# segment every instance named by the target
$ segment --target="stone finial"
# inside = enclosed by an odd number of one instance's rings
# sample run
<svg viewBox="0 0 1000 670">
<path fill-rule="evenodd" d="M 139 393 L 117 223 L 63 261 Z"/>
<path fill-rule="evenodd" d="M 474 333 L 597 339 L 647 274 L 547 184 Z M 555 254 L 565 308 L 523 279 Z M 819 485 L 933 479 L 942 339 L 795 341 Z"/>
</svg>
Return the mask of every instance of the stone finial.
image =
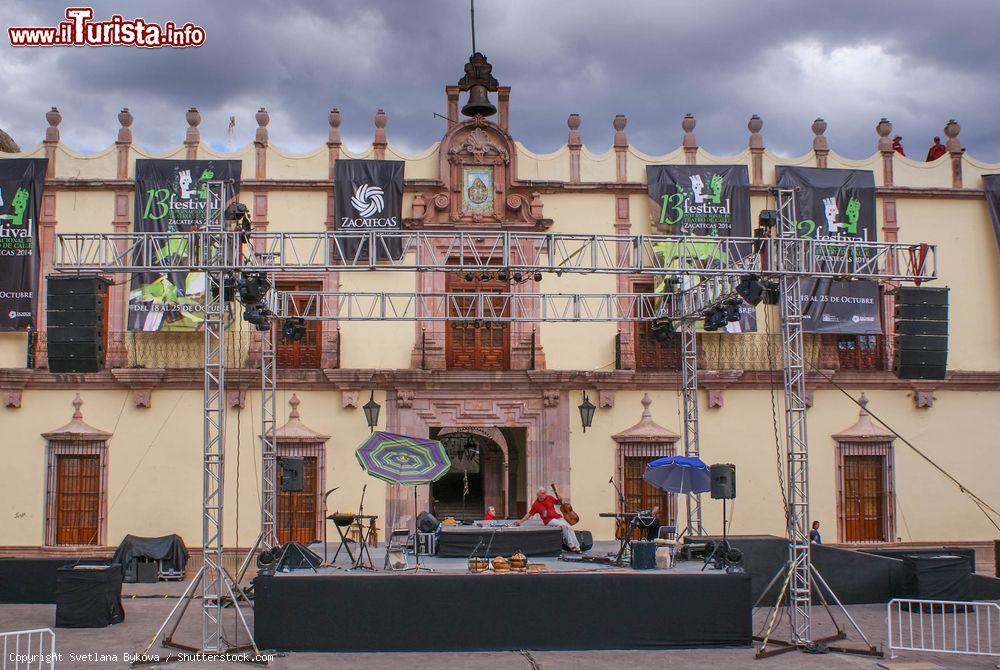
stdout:
<svg viewBox="0 0 1000 670">
<path fill-rule="evenodd" d="M 814 136 L 812 144 L 813 151 L 828 151 L 829 149 L 828 142 L 824 135 L 827 128 L 827 122 L 821 118 L 816 118 L 811 127 Z"/>
<path fill-rule="evenodd" d="M 255 114 L 255 119 L 258 125 L 255 135 L 255 143 L 267 145 L 269 139 L 267 127 L 271 118 L 265 107 L 261 107 Z"/>
<path fill-rule="evenodd" d="M 581 125 L 581 116 L 577 113 L 572 113 L 568 116 L 567 123 L 569 130 L 567 144 L 570 148 L 578 148 L 582 145 L 580 132 L 579 129 Z"/>
<path fill-rule="evenodd" d="M 613 127 L 615 131 L 614 138 L 614 147 L 628 147 L 628 142 L 625 130 L 627 123 L 627 119 L 625 115 L 621 114 L 617 114 L 613 120 Z"/>
<path fill-rule="evenodd" d="M 611 436 L 616 443 L 646 443 L 673 444 L 679 439 L 680 435 L 659 425 L 653 421 L 650 407 L 652 400 L 647 392 L 640 401 L 643 407 L 639 422 L 627 429 Z"/>
<path fill-rule="evenodd" d="M 185 142 L 190 143 L 200 143 L 200 132 L 198 127 L 202 120 L 201 116 L 196 107 L 192 107 L 186 112 L 185 117 L 189 127 L 186 132 Z"/>
<path fill-rule="evenodd" d="M 694 132 L 693 132 L 696 125 L 696 118 L 690 113 L 688 113 L 683 117 L 681 125 L 684 132 L 682 140 L 682 146 L 686 149 L 697 149 L 698 146 Z"/>
<path fill-rule="evenodd" d="M 757 114 L 753 114 L 748 122 L 747 127 L 750 132 L 748 147 L 751 149 L 763 149 L 763 140 L 760 132 L 763 125 L 763 121 Z"/>
<path fill-rule="evenodd" d="M 298 409 L 301 402 L 297 396 L 294 392 L 289 401 L 289 405 L 291 406 L 291 410 L 289 414 L 289 419 L 299 419 L 300 415 Z"/>
<path fill-rule="evenodd" d="M 72 402 L 74 408 L 74 412 L 72 416 L 73 419 L 77 419 L 79 420 L 83 418 L 81 408 L 84 402 L 78 392 Z"/>
<path fill-rule="evenodd" d="M 60 132 L 58 127 L 61 122 L 62 118 L 61 114 L 57 108 L 53 106 L 46 114 L 45 117 L 48 123 L 49 124 L 45 134 L 45 142 L 56 143 L 60 142 Z"/>
<path fill-rule="evenodd" d="M 647 419 L 651 419 L 651 413 L 650 408 L 652 401 L 648 393 L 644 393 L 644 395 L 640 402 L 643 408 L 641 415 L 641 418 L 645 420 Z"/>
<path fill-rule="evenodd" d="M 341 114 L 338 108 L 332 108 L 328 115 L 328 122 L 330 127 L 328 140 L 328 144 L 337 145 L 341 145 L 341 138 L 339 128 L 341 124 Z"/>
<path fill-rule="evenodd" d="M 133 141 L 131 127 L 135 119 L 127 107 L 119 112 L 117 117 L 120 124 L 120 128 L 118 132 L 117 142 L 121 144 L 128 144 Z"/>
<path fill-rule="evenodd" d="M 375 132 L 374 141 L 375 144 L 384 144 L 387 142 L 387 138 L 385 129 L 387 124 L 387 116 L 383 109 L 379 108 L 374 117 Z"/>
<path fill-rule="evenodd" d="M 876 125 L 875 129 L 879 137 L 877 144 L 877 150 L 885 153 L 893 152 L 892 141 L 889 136 L 893 129 L 892 123 L 883 116 Z"/>
<path fill-rule="evenodd" d="M 956 120 L 952 119 L 944 126 L 943 131 L 947 138 L 946 147 L 949 152 L 958 153 L 963 151 L 960 140 L 958 138 L 961 128 L 959 124 Z"/>
</svg>

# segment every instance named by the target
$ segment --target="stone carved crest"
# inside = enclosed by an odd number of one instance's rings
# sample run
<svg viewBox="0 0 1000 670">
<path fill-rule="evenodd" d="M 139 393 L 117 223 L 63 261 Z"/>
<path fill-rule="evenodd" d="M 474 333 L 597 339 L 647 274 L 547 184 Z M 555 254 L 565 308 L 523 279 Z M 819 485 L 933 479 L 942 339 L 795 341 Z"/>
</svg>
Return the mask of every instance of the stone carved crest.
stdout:
<svg viewBox="0 0 1000 670">
<path fill-rule="evenodd" d="M 412 216 L 403 221 L 407 228 L 461 228 L 466 227 L 513 228 L 543 231 L 551 225 L 551 220 L 543 218 L 543 205 L 540 193 L 517 180 L 515 145 L 513 139 L 504 129 L 481 116 L 477 116 L 468 121 L 451 125 L 442 140 L 439 161 L 440 187 L 414 194 Z"/>
</svg>

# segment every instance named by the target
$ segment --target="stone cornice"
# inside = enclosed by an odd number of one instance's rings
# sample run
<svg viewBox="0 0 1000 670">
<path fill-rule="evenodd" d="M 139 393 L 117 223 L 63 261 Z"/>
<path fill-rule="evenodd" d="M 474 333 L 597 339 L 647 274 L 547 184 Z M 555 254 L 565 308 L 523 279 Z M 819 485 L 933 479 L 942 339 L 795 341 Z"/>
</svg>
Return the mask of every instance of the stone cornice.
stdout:
<svg viewBox="0 0 1000 670">
<path fill-rule="evenodd" d="M 555 180 L 519 180 L 518 184 L 544 194 L 557 193 L 612 193 L 647 194 L 647 185 L 640 182 L 570 182 Z M 881 186 L 876 188 L 877 196 L 898 198 L 961 199 L 980 199 L 984 197 L 983 189 L 934 187 Z M 330 179 L 250 179 L 241 181 L 241 189 L 252 192 L 329 190 L 335 183 Z M 72 179 L 60 178 L 46 181 L 46 189 L 58 191 L 93 190 L 126 191 L 134 189 L 134 180 L 108 179 Z M 406 179 L 405 190 L 415 192 L 427 189 L 441 188 L 443 183 L 437 179 Z M 750 187 L 751 195 L 765 195 L 771 192 L 773 185 L 756 185 Z"/>
<path fill-rule="evenodd" d="M 373 389 L 422 389 L 465 390 L 470 392 L 535 389 L 652 390 L 677 390 L 680 373 L 624 370 L 597 371 L 542 370 L 493 372 L 485 371 L 394 369 L 304 369 L 279 371 L 279 386 L 287 389 L 355 391 Z M 140 381 L 160 389 L 199 389 L 203 382 L 202 370 L 196 369 L 170 369 L 131 374 L 108 370 L 97 373 L 55 374 L 39 369 L 2 368 L 0 372 L 0 388 L 23 389 L 130 389 Z M 947 380 L 933 381 L 900 380 L 890 372 L 838 371 L 832 375 L 833 382 L 847 389 L 912 391 L 916 389 L 932 388 L 939 391 L 1000 391 L 1000 371 L 957 371 L 949 371 Z M 781 372 L 726 370 L 701 370 L 698 381 L 704 388 L 721 386 L 733 391 L 782 388 Z M 256 388 L 260 382 L 259 371 L 252 369 L 231 369 L 226 371 L 229 388 Z M 807 384 L 812 389 L 831 389 L 834 385 L 816 373 L 807 373 Z"/>
</svg>

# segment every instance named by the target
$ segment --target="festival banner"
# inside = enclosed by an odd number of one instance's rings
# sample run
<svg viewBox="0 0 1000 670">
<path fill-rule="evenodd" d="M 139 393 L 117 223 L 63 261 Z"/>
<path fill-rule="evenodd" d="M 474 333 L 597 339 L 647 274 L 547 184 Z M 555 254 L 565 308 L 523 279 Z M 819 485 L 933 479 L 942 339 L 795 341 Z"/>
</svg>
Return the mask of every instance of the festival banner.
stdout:
<svg viewBox="0 0 1000 670">
<path fill-rule="evenodd" d="M 750 186 L 747 165 L 648 165 L 647 179 L 650 210 L 655 230 L 663 234 L 726 237 L 751 237 L 750 206 Z M 685 244 L 684 257 L 690 258 L 693 250 L 702 268 L 717 267 L 729 259 L 719 258 L 717 245 Z M 757 330 L 755 307 L 744 304 L 740 308 L 740 321 L 727 324 L 726 332 L 753 332 Z M 669 244 L 659 245 L 657 252 L 666 266 L 673 266 L 678 255 Z M 699 248 L 705 253 L 698 257 Z"/>
<path fill-rule="evenodd" d="M 34 326 L 35 295 L 38 269 L 38 222 L 47 163 L 47 159 L 16 159 L 0 159 L 0 331 L 21 331 Z"/>
<path fill-rule="evenodd" d="M 1000 250 L 1000 174 L 982 176 L 984 189 L 990 213 L 999 252 Z"/>
<path fill-rule="evenodd" d="M 791 166 L 776 166 L 776 181 L 778 188 L 794 188 L 798 235 L 803 238 L 834 241 L 852 239 L 874 242 L 877 238 L 875 184 L 873 172 L 865 170 L 814 168 Z M 801 283 L 804 305 L 803 318 L 803 332 L 871 335 L 882 333 L 877 283 L 869 281 L 836 281 L 828 279 L 803 279 Z"/>
<path fill-rule="evenodd" d="M 241 160 L 180 160 L 138 159 L 136 163 L 136 178 L 134 228 L 136 232 L 182 233 L 201 229 L 204 225 L 207 182 L 215 180 L 233 180 L 233 194 L 238 193 L 241 174 Z M 170 331 L 192 332 L 202 327 L 206 280 L 204 272 L 179 272 L 157 273 L 135 273 L 132 278 L 127 326 L 130 331 Z M 161 257 L 182 260 L 198 250 L 188 248 L 187 238 L 181 234 L 168 241 L 157 250 Z"/>
<path fill-rule="evenodd" d="M 368 232 L 401 231 L 402 213 L 402 199 L 404 183 L 404 161 L 386 160 L 337 159 L 334 169 L 334 199 L 335 229 L 339 232 L 352 232 L 367 233 L 356 238 L 347 237 L 333 252 L 335 260 L 368 260 L 372 250 L 368 248 Z M 373 255 L 375 260 L 397 260 L 402 256 L 401 243 L 399 237 L 375 235 Z"/>
</svg>

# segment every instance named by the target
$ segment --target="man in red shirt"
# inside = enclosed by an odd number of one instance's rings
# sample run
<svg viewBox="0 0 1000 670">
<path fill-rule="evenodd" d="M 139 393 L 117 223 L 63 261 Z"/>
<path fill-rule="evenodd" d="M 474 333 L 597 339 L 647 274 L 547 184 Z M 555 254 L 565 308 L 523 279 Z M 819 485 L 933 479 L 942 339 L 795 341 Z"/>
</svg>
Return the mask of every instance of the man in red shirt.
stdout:
<svg viewBox="0 0 1000 670">
<path fill-rule="evenodd" d="M 580 545 L 575 533 L 570 525 L 559 513 L 556 509 L 558 501 L 555 497 L 548 494 L 547 488 L 541 487 L 536 493 L 536 497 L 526 515 L 514 524 L 519 526 L 527 522 L 530 526 L 541 524 L 561 527 L 564 544 L 574 552 L 580 552 Z"/>
</svg>

